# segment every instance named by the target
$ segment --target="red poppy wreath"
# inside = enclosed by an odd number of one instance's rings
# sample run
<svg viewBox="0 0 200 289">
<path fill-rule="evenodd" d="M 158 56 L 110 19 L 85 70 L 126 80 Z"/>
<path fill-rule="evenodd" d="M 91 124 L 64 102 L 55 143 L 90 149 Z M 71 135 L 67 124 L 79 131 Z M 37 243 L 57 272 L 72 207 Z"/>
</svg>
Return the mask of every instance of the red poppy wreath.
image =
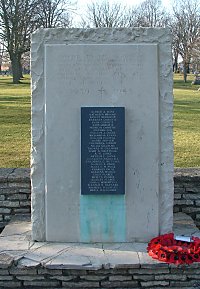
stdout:
<svg viewBox="0 0 200 289">
<path fill-rule="evenodd" d="M 194 262 L 200 262 L 200 239 L 196 237 L 192 237 L 191 242 L 187 242 L 175 240 L 174 238 L 174 234 L 173 233 L 169 233 L 169 234 L 162 235 L 152 239 L 149 243 L 147 249 L 148 254 L 153 258 L 167 263 L 173 263 L 177 265 L 182 264 L 190 264 Z"/>
</svg>

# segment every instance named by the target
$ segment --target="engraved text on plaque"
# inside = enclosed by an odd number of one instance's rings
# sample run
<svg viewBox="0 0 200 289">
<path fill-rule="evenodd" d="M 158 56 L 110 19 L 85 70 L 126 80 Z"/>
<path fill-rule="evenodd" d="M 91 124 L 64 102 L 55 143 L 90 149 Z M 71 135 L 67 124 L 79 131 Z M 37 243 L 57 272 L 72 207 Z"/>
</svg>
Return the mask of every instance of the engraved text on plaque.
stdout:
<svg viewBox="0 0 200 289">
<path fill-rule="evenodd" d="M 82 107 L 81 110 L 81 194 L 125 194 L 125 111 L 124 107 Z"/>
</svg>

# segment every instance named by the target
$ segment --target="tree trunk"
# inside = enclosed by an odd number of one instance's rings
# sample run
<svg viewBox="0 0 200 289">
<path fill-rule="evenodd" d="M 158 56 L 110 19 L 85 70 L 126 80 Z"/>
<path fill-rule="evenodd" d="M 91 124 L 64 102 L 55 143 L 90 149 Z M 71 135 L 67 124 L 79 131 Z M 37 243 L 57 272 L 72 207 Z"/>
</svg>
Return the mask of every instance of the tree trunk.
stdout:
<svg viewBox="0 0 200 289">
<path fill-rule="evenodd" d="M 12 68 L 13 79 L 13 83 L 16 84 L 20 83 L 21 73 L 22 75 L 21 66 L 21 55 L 17 53 L 15 53 L 10 56 Z"/>
<path fill-rule="evenodd" d="M 21 56 L 19 60 L 18 58 L 19 62 L 20 75 L 20 79 L 24 78 L 23 77 L 23 71 L 21 61 Z"/>
<path fill-rule="evenodd" d="M 184 63 L 184 70 L 183 68 L 184 76 L 184 81 L 186 84 L 187 80 L 187 70 L 188 66 L 187 68 L 187 63 Z"/>
<path fill-rule="evenodd" d="M 177 73 L 178 71 L 178 56 L 175 56 L 174 58 L 173 71 L 173 72 Z"/>
</svg>

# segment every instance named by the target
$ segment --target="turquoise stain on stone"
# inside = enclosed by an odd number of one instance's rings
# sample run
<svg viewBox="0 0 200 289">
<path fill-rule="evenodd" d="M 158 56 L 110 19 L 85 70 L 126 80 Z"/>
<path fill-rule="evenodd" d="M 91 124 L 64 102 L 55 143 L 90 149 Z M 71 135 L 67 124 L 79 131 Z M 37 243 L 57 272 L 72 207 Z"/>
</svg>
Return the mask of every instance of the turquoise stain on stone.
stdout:
<svg viewBox="0 0 200 289">
<path fill-rule="evenodd" d="M 125 195 L 80 195 L 80 236 L 81 242 L 126 242 L 126 223 L 125 200 Z"/>
</svg>

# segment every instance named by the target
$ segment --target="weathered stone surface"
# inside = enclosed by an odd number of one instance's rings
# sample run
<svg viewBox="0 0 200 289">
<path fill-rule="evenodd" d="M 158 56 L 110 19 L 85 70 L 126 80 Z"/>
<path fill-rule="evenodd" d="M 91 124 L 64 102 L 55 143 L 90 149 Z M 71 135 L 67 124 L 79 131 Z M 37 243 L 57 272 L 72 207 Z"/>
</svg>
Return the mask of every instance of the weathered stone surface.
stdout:
<svg viewBox="0 0 200 289">
<path fill-rule="evenodd" d="M 0 267 L 1 269 L 5 269 L 9 268 L 12 264 L 13 262 L 13 258 L 9 255 L 5 253 L 0 253 Z"/>
<path fill-rule="evenodd" d="M 14 279 L 14 277 L 12 276 L 6 276 L 0 275 L 0 281 L 10 281 Z"/>
<path fill-rule="evenodd" d="M 86 287 L 91 288 L 98 288 L 100 287 L 99 282 L 64 282 L 63 280 L 62 285 L 65 286 L 67 288 L 86 288 L 84 287 L 88 288 Z"/>
<path fill-rule="evenodd" d="M 95 275 L 82 275 L 84 276 L 80 276 L 81 281 L 82 280 L 91 281 L 102 281 L 106 279 L 107 278 L 106 274 L 105 276 Z"/>
<path fill-rule="evenodd" d="M 159 219 L 161 234 L 172 230 L 173 214 L 172 210 L 173 202 L 173 157 L 172 134 L 172 109 L 173 105 L 172 96 L 172 73 L 170 35 L 169 30 L 163 29 L 132 28 L 130 29 L 103 29 L 75 29 L 41 30 L 33 35 L 32 41 L 33 97 L 33 109 L 32 114 L 33 118 L 32 133 L 33 138 L 32 155 L 32 180 L 33 196 L 32 200 L 33 228 L 33 239 L 38 240 L 45 240 L 45 217 L 44 210 L 45 204 L 44 200 L 45 190 L 45 174 L 48 170 L 52 174 L 51 165 L 46 167 L 45 162 L 51 163 L 49 157 L 45 160 L 44 155 L 44 140 L 47 134 L 44 133 L 45 116 L 44 109 L 44 66 L 44 43 L 46 46 L 46 53 L 49 48 L 48 44 L 60 44 L 63 50 L 63 44 L 71 44 L 66 47 L 79 44 L 86 45 L 102 45 L 109 44 L 138 45 L 144 44 L 147 47 L 147 41 L 149 46 L 159 46 L 156 53 L 155 61 L 151 62 L 151 67 L 154 66 L 157 59 L 161 59 L 162 61 L 157 68 L 160 74 L 158 78 L 160 99 L 158 104 L 161 117 L 156 119 L 160 121 L 159 126 L 162 127 L 159 144 L 161 155 L 159 159 L 160 163 L 158 167 L 156 155 L 156 166 L 154 161 L 147 161 L 142 168 L 128 158 L 129 172 L 127 176 L 129 185 L 126 203 L 129 216 L 127 224 L 128 230 L 128 241 L 133 241 L 134 235 L 132 231 L 146 233 L 145 238 L 148 233 L 148 238 L 158 233 L 158 221 L 152 222 L 147 228 L 146 224 L 147 220 L 138 208 L 137 204 L 141 202 L 142 195 L 144 191 L 142 187 L 136 185 L 138 178 L 145 181 L 145 190 L 148 191 L 150 182 L 156 189 L 149 190 L 155 197 L 147 199 L 147 193 L 142 204 L 150 208 L 150 203 L 154 209 L 155 213 L 157 221 Z M 65 191 L 61 190 L 60 194 L 67 200 L 63 202 L 58 197 L 55 202 L 62 202 L 68 205 L 70 197 L 76 200 L 77 207 L 73 212 L 71 207 L 68 221 L 71 217 L 72 223 L 79 220 L 78 208 L 79 206 L 79 182 L 74 177 L 79 168 L 78 161 L 78 156 L 76 152 L 76 162 L 72 161 L 70 163 L 69 181 L 65 187 Z M 69 237 L 73 234 L 76 242 L 79 235 L 78 223 L 72 226 L 69 220 L 70 232 Z M 160 187 L 159 200 L 157 196 L 158 188 L 158 182 L 153 182 L 148 172 L 157 177 L 156 170 L 160 168 L 159 179 Z M 139 127 L 135 139 L 145 144 L 143 131 L 144 125 L 141 131 Z M 66 179 L 66 175 L 63 174 L 63 168 L 56 171 L 57 181 Z M 143 225 L 139 227 L 137 218 L 132 218 L 133 211 L 138 213 L 139 219 L 143 220 Z M 121 98 L 115 94 L 111 100 L 111 104 L 116 105 L 117 98 L 125 100 L 125 97 Z M 150 87 L 152 88 L 152 82 L 145 86 L 145 93 L 148 95 Z M 129 114 L 131 121 L 135 121 L 134 117 L 138 110 L 134 111 L 133 115 Z M 133 200 L 132 189 L 132 181 L 135 186 L 135 195 Z M 63 221 L 62 213 L 59 213 L 60 219 L 59 224 Z M 142 159 L 137 152 L 134 159 Z M 152 209 L 148 209 L 148 215 L 152 217 Z M 106 81 L 112 92 L 114 88 L 109 86 L 110 82 Z M 149 232 L 153 227 L 157 227 L 153 232 Z M 149 58 L 144 64 L 145 65 L 153 58 Z M 147 158 L 151 159 L 152 154 L 148 154 Z M 153 95 L 157 95 L 158 91 L 157 88 Z M 150 100 L 147 96 L 144 103 Z M 155 199 L 157 200 L 157 206 L 155 209 Z M 76 148 L 79 143 L 75 140 Z M 77 133 L 77 129 L 70 129 Z M 46 62 L 49 66 L 52 62 Z M 154 128 L 158 127 L 156 122 Z M 52 176 L 55 177 L 55 170 Z M 149 76 L 145 79 L 149 81 Z M 50 215 L 52 210 L 48 210 Z M 137 238 L 141 239 L 140 234 Z M 48 73 L 53 70 L 49 69 Z M 77 123 L 72 121 L 71 124 Z M 71 147 L 75 148 L 72 143 Z M 49 193 L 50 187 L 47 188 Z M 125 77 L 125 81 L 129 78 Z M 144 93 L 144 85 L 142 88 Z M 141 100 L 140 96 L 137 100 Z M 149 164 L 150 168 L 146 168 Z M 137 84 L 141 82 L 136 81 Z M 146 106 L 141 105 L 142 108 Z"/>
<path fill-rule="evenodd" d="M 17 194 L 8 195 L 7 198 L 9 200 L 26 200 L 27 199 L 27 195 L 25 194 L 21 194 L 17 193 Z"/>
<path fill-rule="evenodd" d="M 134 275 L 133 274 L 133 279 L 136 280 L 148 281 L 152 281 L 155 280 L 155 276 L 153 275 L 145 275 L 146 271 L 144 274 Z M 148 270 L 147 268 L 146 270 Z"/>
<path fill-rule="evenodd" d="M 26 258 L 26 256 L 22 258 L 21 258 L 18 263 L 18 268 L 24 269 L 29 268 L 35 268 L 40 265 L 40 262 L 39 262 Z"/>
<path fill-rule="evenodd" d="M 132 273 L 134 277 L 135 274 L 142 274 L 140 275 L 147 274 L 153 275 L 160 274 L 166 274 L 170 272 L 169 269 L 170 268 L 156 268 L 152 269 L 129 269 L 128 271 L 131 275 Z"/>
<path fill-rule="evenodd" d="M 183 281 L 187 280 L 187 276 L 185 275 L 180 275 L 170 274 L 168 275 L 165 274 L 161 275 L 157 275 L 155 276 L 155 280 L 174 280 Z"/>
<path fill-rule="evenodd" d="M 161 286 L 159 287 L 169 286 L 169 282 L 167 281 L 148 281 L 146 282 L 141 282 L 141 285 L 144 287 Z"/>
<path fill-rule="evenodd" d="M 46 274 L 55 276 L 60 275 L 62 275 L 63 271 L 62 273 L 62 270 L 55 270 L 57 269 L 52 270 L 44 268 L 39 268 L 38 270 L 38 274 L 43 274 L 41 275 Z"/>
<path fill-rule="evenodd" d="M 7 182 L 8 178 L 8 176 L 16 169 L 10 168 L 0 168 L 0 183 L 3 182 Z"/>
<path fill-rule="evenodd" d="M 40 275 L 27 275 L 29 276 L 23 275 L 19 275 L 15 277 L 18 278 L 16 279 L 23 281 L 31 281 L 40 280 L 44 280 L 45 278 L 44 276 Z"/>
<path fill-rule="evenodd" d="M 187 193 L 189 194 L 183 194 L 182 197 L 183 199 L 190 200 L 200 200 L 200 195 L 198 194 L 191 194 Z"/>
<path fill-rule="evenodd" d="M 174 203 L 174 205 L 185 205 L 189 206 L 190 205 L 194 205 L 194 201 L 190 200 L 175 200 Z"/>
<path fill-rule="evenodd" d="M 9 207 L 7 208 L 11 207 L 12 208 L 19 207 L 19 201 L 0 201 L 0 207 Z"/>
<path fill-rule="evenodd" d="M 35 268 L 22 268 L 24 269 L 17 267 L 11 267 L 9 271 L 11 275 L 36 275 L 37 273 L 37 269 Z"/>
<path fill-rule="evenodd" d="M 62 276 L 56 275 L 58 276 L 51 276 L 50 279 L 54 279 L 55 281 L 55 279 L 61 281 L 71 281 L 77 279 L 77 276 Z"/>
<path fill-rule="evenodd" d="M 136 253 L 135 250 L 135 245 L 129 244 L 117 244 L 113 245 L 103 245 L 104 252 L 106 260 L 106 264 L 107 268 L 139 268 L 140 264 L 137 251 Z"/>
<path fill-rule="evenodd" d="M 11 213 L 11 209 L 5 208 L 0 207 L 0 214 L 7 214 Z"/>
<path fill-rule="evenodd" d="M 182 288 L 186 287 L 189 288 L 187 287 L 192 286 L 194 285 L 196 281 L 194 280 L 190 280 L 192 281 L 187 281 L 183 282 L 179 281 L 170 281 L 170 286 L 175 287 Z M 160 281 L 163 282 L 165 281 Z"/>
<path fill-rule="evenodd" d="M 109 281 L 131 281 L 132 280 L 132 276 L 117 275 L 113 275 L 115 276 L 109 276 Z"/>
<path fill-rule="evenodd" d="M 5 269 L 0 269 L 0 275 L 9 275 L 9 271 Z"/>
<path fill-rule="evenodd" d="M 22 288 L 21 282 L 19 281 L 5 281 L 7 282 L 3 281 L 0 281 L 0 287 L 5 288 Z"/>
<path fill-rule="evenodd" d="M 199 208 L 193 207 L 185 207 L 181 209 L 183 210 L 182 211 L 185 213 L 193 213 L 200 212 L 200 206 Z"/>
<path fill-rule="evenodd" d="M 29 185 L 30 187 L 30 169 L 26 168 L 16 168 L 12 170 L 13 171 L 9 173 L 8 177 L 8 181 L 11 182 L 23 182 L 21 183 L 27 182 Z"/>
<path fill-rule="evenodd" d="M 148 253 L 139 252 L 138 255 L 139 253 L 139 258 L 141 266 L 141 268 L 150 268 L 148 269 L 157 268 L 168 268 L 168 264 L 161 262 L 158 261 L 151 258 L 148 254 Z"/>
<path fill-rule="evenodd" d="M 182 195 L 183 194 L 175 193 L 174 198 L 175 199 L 181 199 Z"/>
<path fill-rule="evenodd" d="M 126 287 L 133 288 L 138 287 L 138 285 L 139 285 L 137 281 L 122 281 L 124 282 L 116 281 L 111 282 L 109 281 L 103 281 L 101 282 L 101 286 L 102 286 L 110 288 L 122 287 Z"/>
<path fill-rule="evenodd" d="M 53 281 L 48 280 L 50 281 L 43 280 L 45 281 L 41 280 L 43 281 L 24 281 L 24 286 L 30 286 L 34 287 L 35 286 L 42 288 L 50 287 L 54 287 L 59 286 L 60 282 L 59 284 L 59 281 L 55 281 L 51 280 Z"/>
</svg>

